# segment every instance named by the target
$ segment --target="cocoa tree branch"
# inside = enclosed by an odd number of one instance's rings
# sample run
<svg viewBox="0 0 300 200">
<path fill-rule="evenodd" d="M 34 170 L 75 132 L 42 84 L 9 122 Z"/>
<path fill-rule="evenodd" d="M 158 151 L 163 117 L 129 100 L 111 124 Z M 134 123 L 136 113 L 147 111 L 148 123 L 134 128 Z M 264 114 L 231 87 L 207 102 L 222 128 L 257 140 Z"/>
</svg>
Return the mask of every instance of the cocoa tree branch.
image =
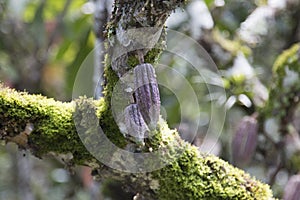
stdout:
<svg viewBox="0 0 300 200">
<path fill-rule="evenodd" d="M 233 198 L 242 199 L 267 199 L 272 197 L 272 193 L 268 186 L 257 181 L 244 172 L 230 165 L 226 162 L 212 155 L 201 154 L 197 148 L 181 140 L 175 131 L 171 131 L 173 137 L 166 137 L 161 142 L 165 144 L 174 145 L 182 149 L 182 154 L 179 158 L 162 169 L 152 172 L 136 174 L 130 174 L 106 168 L 88 152 L 77 134 L 74 122 L 74 116 L 76 101 L 64 103 L 38 95 L 31 95 L 24 92 L 19 92 L 1 86 L 0 95 L 0 134 L 1 140 L 18 144 L 20 148 L 24 148 L 29 149 L 35 156 L 42 157 L 48 154 L 54 154 L 63 156 L 70 154 L 70 163 L 75 164 L 92 166 L 96 172 L 93 174 L 103 177 L 113 177 L 118 178 L 121 182 L 126 180 L 128 185 L 137 192 L 142 193 L 150 199 L 200 199 L 204 198 L 217 199 L 229 199 Z M 101 118 L 106 107 L 104 99 L 96 101 L 89 99 L 77 100 L 77 105 L 83 105 L 82 101 L 88 103 L 96 108 L 97 117 Z M 160 122 L 160 130 L 161 134 L 170 134 L 170 131 L 164 122 Z M 31 132 L 25 132 L 27 123 L 33 124 L 33 128 Z M 103 121 L 102 127 L 110 126 L 109 121 Z M 144 181 L 150 182 L 150 185 L 139 184 Z M 125 140 L 121 134 L 118 140 Z M 113 129 L 108 134 L 114 134 Z"/>
</svg>

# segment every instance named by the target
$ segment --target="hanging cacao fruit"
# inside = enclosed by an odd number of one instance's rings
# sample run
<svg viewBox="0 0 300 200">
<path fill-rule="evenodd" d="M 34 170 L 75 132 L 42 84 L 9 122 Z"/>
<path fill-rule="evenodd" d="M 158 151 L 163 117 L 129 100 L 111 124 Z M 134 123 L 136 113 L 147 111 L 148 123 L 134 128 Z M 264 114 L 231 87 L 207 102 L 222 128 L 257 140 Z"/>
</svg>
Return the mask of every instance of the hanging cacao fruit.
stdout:
<svg viewBox="0 0 300 200">
<path fill-rule="evenodd" d="M 134 69 L 134 81 L 135 89 L 134 96 L 139 109 L 140 109 L 141 114 L 146 123 L 151 130 L 155 129 L 159 118 L 160 110 L 160 98 L 158 86 L 154 69 L 152 65 L 148 63 L 138 64 Z"/>
<path fill-rule="evenodd" d="M 285 187 L 284 191 L 283 200 L 299 200 L 300 194 L 300 175 L 295 175 L 291 176 Z"/>
<path fill-rule="evenodd" d="M 239 123 L 234 136 L 233 135 L 232 148 L 232 153 L 233 163 L 239 167 L 247 165 L 251 160 L 255 152 L 256 147 L 257 143 L 258 124 L 256 119 L 253 117 L 245 116 Z"/>
<path fill-rule="evenodd" d="M 138 104 L 129 104 L 125 109 L 124 113 L 126 130 L 126 134 L 133 136 L 138 142 L 143 142 L 145 137 L 148 130 L 148 128 L 143 118 L 137 105 Z"/>
</svg>

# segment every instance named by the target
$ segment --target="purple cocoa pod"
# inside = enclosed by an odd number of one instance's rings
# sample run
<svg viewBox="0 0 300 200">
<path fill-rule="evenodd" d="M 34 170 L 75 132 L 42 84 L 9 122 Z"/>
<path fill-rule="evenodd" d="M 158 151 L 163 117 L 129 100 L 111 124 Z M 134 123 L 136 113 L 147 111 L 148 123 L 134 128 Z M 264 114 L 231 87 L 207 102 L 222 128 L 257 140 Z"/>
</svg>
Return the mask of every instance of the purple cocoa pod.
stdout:
<svg viewBox="0 0 300 200">
<path fill-rule="evenodd" d="M 148 126 L 151 130 L 155 129 L 159 118 L 160 110 L 160 98 L 158 86 L 154 69 L 152 65 L 147 63 L 142 64 L 138 65 L 134 68 L 135 92 L 134 94 L 136 102 L 145 121 Z"/>
<path fill-rule="evenodd" d="M 143 142 L 148 130 L 148 128 L 143 118 L 137 105 L 138 104 L 129 104 L 125 109 L 124 113 L 126 130 L 127 133 L 125 133 L 132 136 L 139 142 Z"/>
<path fill-rule="evenodd" d="M 251 160 L 255 152 L 256 147 L 257 143 L 258 124 L 256 119 L 253 117 L 246 116 L 240 121 L 238 125 L 234 137 L 233 135 L 232 146 L 232 153 L 233 163 L 238 166 L 241 167 L 247 165 Z"/>
<path fill-rule="evenodd" d="M 300 175 L 295 175 L 291 176 L 285 187 L 284 191 L 283 200 L 299 200 L 300 196 Z"/>
</svg>

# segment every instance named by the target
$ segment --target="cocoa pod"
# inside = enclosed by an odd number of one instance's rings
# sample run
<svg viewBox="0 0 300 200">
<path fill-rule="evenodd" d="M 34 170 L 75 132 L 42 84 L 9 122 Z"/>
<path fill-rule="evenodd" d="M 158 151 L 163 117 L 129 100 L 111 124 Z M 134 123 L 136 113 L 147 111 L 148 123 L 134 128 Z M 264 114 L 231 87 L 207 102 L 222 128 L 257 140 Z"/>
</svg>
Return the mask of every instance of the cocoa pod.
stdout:
<svg viewBox="0 0 300 200">
<path fill-rule="evenodd" d="M 300 194 L 300 175 L 295 175 L 291 176 L 285 187 L 284 191 L 283 200 L 299 200 Z"/>
<path fill-rule="evenodd" d="M 232 142 L 232 153 L 233 163 L 238 166 L 241 167 L 247 165 L 251 160 L 255 152 L 258 136 L 257 137 L 258 129 L 258 124 L 256 118 L 246 116 L 240 121 L 238 125 L 234 136 Z"/>
<path fill-rule="evenodd" d="M 151 130 L 156 128 L 156 125 L 158 121 L 160 112 L 160 98 L 158 86 L 154 69 L 152 65 L 147 63 L 142 64 L 138 65 L 134 68 L 134 81 L 135 89 L 134 96 L 137 104 L 143 117 L 143 118 L 148 126 Z"/>
<path fill-rule="evenodd" d="M 138 142 L 143 142 L 145 137 L 148 130 L 148 128 L 143 118 L 137 105 L 138 104 L 129 104 L 125 109 L 124 113 L 126 130 L 126 134 L 133 136 Z"/>
</svg>

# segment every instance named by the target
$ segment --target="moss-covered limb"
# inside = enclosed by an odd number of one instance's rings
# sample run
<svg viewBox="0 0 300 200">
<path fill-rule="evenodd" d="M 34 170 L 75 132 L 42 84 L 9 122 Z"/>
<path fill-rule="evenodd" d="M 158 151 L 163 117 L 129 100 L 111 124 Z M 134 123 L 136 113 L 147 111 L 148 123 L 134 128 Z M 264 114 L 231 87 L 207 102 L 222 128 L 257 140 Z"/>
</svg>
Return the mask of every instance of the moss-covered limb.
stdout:
<svg viewBox="0 0 300 200">
<path fill-rule="evenodd" d="M 105 178 L 113 178 L 124 183 L 124 187 L 128 190 L 139 194 L 145 199 L 149 200 L 160 199 L 164 200 L 175 199 L 186 199 L 190 200 L 207 199 L 213 199 L 217 200 L 224 199 L 243 199 L 247 200 L 256 199 L 269 200 L 273 199 L 271 190 L 268 185 L 262 183 L 243 171 L 230 165 L 230 164 L 212 155 L 204 154 L 200 153 L 197 147 L 193 146 L 182 140 L 176 131 L 170 131 L 164 121 L 159 121 L 159 128 L 163 135 L 160 147 L 169 149 L 168 154 L 161 158 L 162 160 L 167 159 L 170 161 L 164 168 L 147 173 L 130 174 L 112 170 L 113 169 L 99 170 L 100 177 Z M 148 163 L 154 165 L 155 161 L 152 163 Z"/>
<path fill-rule="evenodd" d="M 176 160 L 175 156 L 173 162 L 162 169 L 144 174 L 131 174 L 114 171 L 108 168 L 95 168 L 102 176 L 109 177 L 113 177 L 126 182 L 129 188 L 133 188 L 137 192 L 144 193 L 149 196 L 149 199 L 268 199 L 272 196 L 268 186 L 256 181 L 244 172 L 213 156 L 200 154 L 196 148 L 181 140 L 175 131 L 170 131 L 164 122 L 160 122 L 159 129 L 164 137 L 162 138 L 161 145 L 169 146 L 170 149 L 181 149 L 183 153 Z M 54 153 L 59 155 L 72 154 L 72 163 L 77 164 L 88 164 L 92 166 L 100 166 L 85 148 L 78 135 L 74 124 L 73 117 L 75 110 L 75 102 L 67 103 L 63 103 L 37 95 L 31 95 L 2 87 L 0 91 L 0 134 L 2 140 L 9 140 L 17 143 L 23 148 L 30 149 L 35 155 L 40 157 L 49 153 Z M 27 144 L 19 140 L 14 140 L 25 128 L 27 123 L 32 123 L 34 126 L 33 130 L 28 136 Z M 98 112 L 97 116 L 100 117 L 105 109 L 104 100 L 94 101 L 83 99 L 76 102 L 89 102 L 89 105 L 96 107 Z M 102 127 L 109 124 L 101 124 Z"/>
<path fill-rule="evenodd" d="M 159 199 L 217 199 L 215 200 L 224 199 L 263 199 L 272 199 L 272 192 L 268 186 L 252 178 L 244 172 L 230 165 L 226 162 L 212 155 L 202 155 L 194 146 L 187 145 L 181 157 L 171 165 L 159 171 L 153 173 L 154 177 L 158 178 L 160 186 L 158 192 Z"/>
<path fill-rule="evenodd" d="M 238 200 L 242 199 L 249 200 L 259 199 L 264 200 L 270 200 L 274 199 L 271 191 L 268 185 L 262 183 L 256 180 L 248 174 L 232 166 L 226 162 L 214 156 L 210 155 L 201 154 L 196 147 L 194 147 L 181 141 L 181 146 L 184 150 L 181 156 L 169 165 L 159 170 L 150 173 L 138 174 L 126 174 L 117 172 L 112 176 L 112 171 L 109 169 L 107 173 L 100 171 L 101 174 L 109 174 L 104 177 L 115 177 L 116 180 L 124 182 L 124 186 L 127 190 L 138 193 L 146 199 L 149 200 L 154 200 L 158 199 L 163 200 L 167 200 L 171 199 L 178 200 L 184 199 L 191 200 L 203 200 L 210 199 L 221 200 L 234 199 Z"/>
<path fill-rule="evenodd" d="M 56 101 L 55 100 L 46 98 L 40 95 L 30 95 L 25 92 L 18 92 L 14 90 L 6 88 L 0 85 L 0 138 L 7 141 L 12 141 L 18 144 L 22 148 L 30 149 L 36 157 L 41 157 L 44 155 L 49 153 L 64 154 L 72 153 L 75 163 L 82 163 L 92 157 L 90 155 L 86 150 L 79 138 L 75 128 L 72 116 L 75 108 L 74 103 L 64 103 Z M 23 134 L 27 124 L 33 124 L 31 133 Z"/>
<path fill-rule="evenodd" d="M 92 122 L 88 117 L 96 116 L 97 120 L 102 119 L 102 114 L 107 112 L 104 99 L 96 101 L 89 99 L 83 97 L 74 101 L 67 103 L 60 102 L 53 99 L 47 98 L 40 95 L 34 95 L 23 92 L 17 92 L 16 90 L 7 88 L 0 84 L 0 139 L 9 142 L 15 142 L 20 148 L 29 149 L 36 157 L 41 157 L 47 154 L 52 153 L 59 155 L 63 155 L 67 154 L 73 164 L 95 164 L 95 160 L 92 155 L 88 152 L 85 146 L 81 141 L 78 132 L 84 128 L 83 131 L 91 127 Z M 113 141 L 120 146 L 127 143 L 122 134 L 120 134 L 116 125 L 114 126 L 114 119 L 103 119 L 101 126 L 103 130 L 110 133 L 109 135 L 113 136 Z M 89 115 L 90 112 L 96 112 L 92 115 Z M 26 130 L 30 128 L 31 130 Z"/>
</svg>

